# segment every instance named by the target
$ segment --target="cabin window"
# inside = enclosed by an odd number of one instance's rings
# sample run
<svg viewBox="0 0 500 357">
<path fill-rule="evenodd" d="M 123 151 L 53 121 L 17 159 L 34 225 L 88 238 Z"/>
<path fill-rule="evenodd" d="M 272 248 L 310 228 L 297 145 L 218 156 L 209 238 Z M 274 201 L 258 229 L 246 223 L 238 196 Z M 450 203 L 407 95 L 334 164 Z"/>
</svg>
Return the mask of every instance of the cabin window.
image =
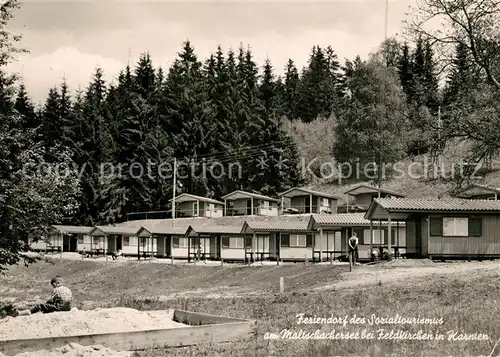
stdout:
<svg viewBox="0 0 500 357">
<path fill-rule="evenodd" d="M 187 238 L 172 237 L 172 247 L 175 248 L 187 248 Z"/>
<path fill-rule="evenodd" d="M 252 245 L 252 238 L 246 238 L 244 239 L 245 243 L 245 248 L 247 248 L 251 249 Z"/>
<path fill-rule="evenodd" d="M 373 244 L 383 244 L 384 240 L 384 231 L 382 230 L 377 229 L 373 229 Z M 364 239 L 363 238 L 364 244 L 370 245 L 370 229 L 365 229 L 363 233 Z"/>
<path fill-rule="evenodd" d="M 397 240 L 397 236 L 398 232 L 396 228 L 392 228 L 391 233 L 391 243 L 392 245 L 396 245 L 398 243 Z"/>
<path fill-rule="evenodd" d="M 201 239 L 199 238 L 191 238 L 191 248 L 197 249 L 201 244 Z"/>
<path fill-rule="evenodd" d="M 305 198 L 305 207 L 304 212 L 307 213 L 311 213 L 311 203 L 310 198 L 309 196 Z"/>
<path fill-rule="evenodd" d="M 222 237 L 222 248 L 227 249 L 231 248 L 230 247 L 230 241 L 229 237 Z"/>
<path fill-rule="evenodd" d="M 265 209 L 269 209 L 270 207 L 269 201 L 267 201 L 263 200 L 262 202 L 261 200 L 262 206 L 262 208 Z"/>
<path fill-rule="evenodd" d="M 147 238 L 139 238 L 139 244 L 143 247 L 147 246 L 146 245 Z"/>
<path fill-rule="evenodd" d="M 261 252 L 268 252 L 269 250 L 269 236 L 267 235 L 257 235 L 254 240 L 254 246 L 256 251 Z"/>
<path fill-rule="evenodd" d="M 195 216 L 198 216 L 198 202 L 196 201 L 194 202 L 193 203 L 193 214 L 191 215 Z"/>
<path fill-rule="evenodd" d="M 215 207 L 213 203 L 210 203 L 209 206 L 209 210 L 210 212 L 214 212 L 215 211 Z"/>
<path fill-rule="evenodd" d="M 443 222 L 442 218 L 438 217 L 430 217 L 430 230 L 429 235 L 432 236 L 442 236 L 443 234 Z"/>
<path fill-rule="evenodd" d="M 335 234 L 336 232 L 332 231 L 334 232 L 326 232 L 327 237 L 326 248 L 326 249 L 331 251 L 335 250 Z"/>
<path fill-rule="evenodd" d="M 329 199 L 327 198 L 323 198 L 322 201 L 322 206 L 329 206 Z"/>
<path fill-rule="evenodd" d="M 129 246 L 130 244 L 130 237 L 123 237 L 122 240 L 122 245 L 125 246 Z"/>
<path fill-rule="evenodd" d="M 307 247 L 307 237 L 306 235 L 292 234 L 290 236 L 290 247 Z"/>
<path fill-rule="evenodd" d="M 280 236 L 280 242 L 282 247 L 289 247 L 290 245 L 290 235 L 288 234 L 283 234 L 283 232 Z"/>
<path fill-rule="evenodd" d="M 80 235 L 79 235 L 77 239 L 77 244 L 84 244 L 84 237 Z"/>
<path fill-rule="evenodd" d="M 472 217 L 470 218 L 469 219 L 469 227 L 468 225 L 469 236 L 481 236 L 482 234 L 482 219 L 479 217 Z"/>
<path fill-rule="evenodd" d="M 468 236 L 469 231 L 468 228 L 468 217 L 459 217 L 461 218 L 455 217 L 456 218 L 450 217 L 443 217 L 443 236 L 458 236 L 456 237 L 464 236 L 464 237 Z"/>
<path fill-rule="evenodd" d="M 306 246 L 309 247 L 313 247 L 313 235 L 309 233 L 309 234 L 306 235 Z"/>
<path fill-rule="evenodd" d="M 243 249 L 244 247 L 244 239 L 239 237 L 234 238 L 230 239 L 229 244 L 230 248 L 233 249 Z"/>
</svg>

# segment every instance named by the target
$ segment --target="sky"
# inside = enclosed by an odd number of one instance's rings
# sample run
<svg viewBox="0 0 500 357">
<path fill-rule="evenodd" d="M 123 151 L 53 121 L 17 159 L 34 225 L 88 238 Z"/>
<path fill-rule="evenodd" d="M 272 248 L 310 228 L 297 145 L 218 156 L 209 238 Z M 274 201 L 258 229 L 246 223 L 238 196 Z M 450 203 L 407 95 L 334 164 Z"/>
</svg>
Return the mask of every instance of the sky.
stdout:
<svg viewBox="0 0 500 357">
<path fill-rule="evenodd" d="M 168 69 L 184 41 L 189 40 L 194 47 L 199 58 L 204 60 L 221 45 L 226 51 L 230 48 L 236 49 L 242 44 L 251 48 L 257 63 L 262 66 L 266 57 L 270 58 L 277 74 L 283 74 L 285 65 L 289 58 L 293 59 L 299 68 L 307 64 L 312 46 L 317 45 L 324 47 L 331 45 L 337 54 L 341 63 L 358 55 L 365 58 L 379 46 L 385 36 L 385 0 L 303 2 L 289 1 L 270 2 L 258 1 L 193 2 L 155 1 L 54 1 L 26 0 L 9 24 L 9 29 L 16 34 L 23 34 L 21 45 L 31 53 L 19 57 L 9 68 L 19 74 L 36 104 L 42 103 L 45 99 L 49 88 L 60 84 L 64 77 L 72 90 L 85 89 L 97 66 L 102 68 L 108 81 L 115 80 L 119 72 L 129 63 L 134 66 L 141 53 L 149 52 L 155 66 Z M 389 0 L 388 15 L 388 36 L 402 34 L 402 23 L 410 6 L 415 5 L 415 0 Z"/>
</svg>

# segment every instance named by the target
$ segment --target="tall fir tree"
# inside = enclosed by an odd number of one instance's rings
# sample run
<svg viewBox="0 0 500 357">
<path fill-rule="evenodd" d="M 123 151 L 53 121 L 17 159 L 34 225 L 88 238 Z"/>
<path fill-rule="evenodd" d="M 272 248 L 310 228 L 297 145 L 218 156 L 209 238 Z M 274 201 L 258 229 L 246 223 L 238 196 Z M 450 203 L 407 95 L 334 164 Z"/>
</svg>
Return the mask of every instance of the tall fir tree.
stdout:
<svg viewBox="0 0 500 357">
<path fill-rule="evenodd" d="M 398 71 L 399 77 L 403 90 L 407 97 L 408 102 L 410 102 L 413 94 L 412 88 L 413 78 L 413 73 L 412 58 L 410 50 L 408 43 L 404 43 L 402 47 L 401 55 L 398 62 Z"/>
<path fill-rule="evenodd" d="M 21 83 L 18 90 L 14 105 L 14 108 L 21 117 L 22 119 L 22 127 L 25 129 L 33 129 L 37 128 L 40 124 L 39 118 L 37 114 L 34 106 L 32 101 L 27 92 L 25 85 Z"/>
<path fill-rule="evenodd" d="M 309 63 L 302 76 L 299 103 L 299 114 L 301 119 L 305 122 L 309 122 L 319 117 L 327 118 L 331 115 L 337 101 L 338 93 L 338 76 L 336 72 L 340 69 L 336 54 L 330 46 L 325 50 L 318 46 L 314 46 L 312 52 Z"/>
<path fill-rule="evenodd" d="M 165 116 L 163 123 L 165 130 L 170 133 L 170 139 L 173 144 L 173 155 L 184 164 L 181 173 L 185 178 L 182 183 L 187 191 L 197 194 L 204 194 L 206 189 L 202 172 L 201 158 L 209 152 L 209 144 L 213 130 L 213 111 L 206 91 L 202 70 L 202 64 L 198 59 L 193 47 L 189 41 L 187 41 L 169 71 L 163 93 L 164 100 L 162 107 L 165 111 Z"/>
<path fill-rule="evenodd" d="M 80 203 L 78 218 L 81 224 L 94 225 L 103 222 L 108 222 L 113 219 L 108 217 L 105 208 L 107 200 L 105 186 L 102 179 L 101 170 L 111 161 L 110 149 L 111 137 L 109 131 L 109 124 L 106 119 L 105 110 L 106 86 L 101 68 L 97 68 L 81 102 L 75 102 L 74 115 L 75 124 L 74 133 L 80 136 L 74 159 L 81 174 L 82 196 Z"/>
<path fill-rule="evenodd" d="M 298 71 L 293 61 L 294 60 L 289 59 L 287 63 L 285 71 L 284 86 L 284 97 L 285 113 L 289 120 L 299 119 L 298 103 L 300 96 L 300 76 Z"/>
</svg>

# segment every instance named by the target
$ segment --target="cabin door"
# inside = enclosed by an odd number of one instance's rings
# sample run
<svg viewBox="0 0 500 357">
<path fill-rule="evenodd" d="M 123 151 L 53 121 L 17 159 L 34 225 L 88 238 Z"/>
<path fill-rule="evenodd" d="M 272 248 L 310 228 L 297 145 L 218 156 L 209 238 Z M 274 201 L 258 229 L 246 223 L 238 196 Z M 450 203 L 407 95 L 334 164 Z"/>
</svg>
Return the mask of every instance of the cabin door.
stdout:
<svg viewBox="0 0 500 357">
<path fill-rule="evenodd" d="M 416 253 L 419 255 L 423 254 L 422 253 L 422 221 L 420 217 L 416 218 L 418 219 L 415 219 L 415 237 Z"/>
<path fill-rule="evenodd" d="M 252 201 L 253 200 L 249 199 L 247 201 L 247 215 L 252 215 Z"/>
<path fill-rule="evenodd" d="M 280 256 L 281 240 L 281 233 L 277 233 L 275 236 L 276 257 L 278 260 Z"/>
<path fill-rule="evenodd" d="M 310 208 L 311 204 L 310 198 L 309 196 L 305 198 L 305 211 L 303 212 L 307 213 L 311 213 L 311 206 Z"/>
<path fill-rule="evenodd" d="M 122 250 L 122 236 L 116 236 L 115 241 L 116 247 L 116 251 Z"/>
<path fill-rule="evenodd" d="M 165 256 L 168 257 L 172 257 L 172 248 L 171 250 L 172 244 L 172 237 L 170 236 L 168 236 L 164 238 L 165 250 Z"/>
<path fill-rule="evenodd" d="M 77 250 L 77 246 L 78 240 L 77 236 L 70 236 L 69 247 L 69 251 L 72 252 L 76 252 Z"/>
</svg>

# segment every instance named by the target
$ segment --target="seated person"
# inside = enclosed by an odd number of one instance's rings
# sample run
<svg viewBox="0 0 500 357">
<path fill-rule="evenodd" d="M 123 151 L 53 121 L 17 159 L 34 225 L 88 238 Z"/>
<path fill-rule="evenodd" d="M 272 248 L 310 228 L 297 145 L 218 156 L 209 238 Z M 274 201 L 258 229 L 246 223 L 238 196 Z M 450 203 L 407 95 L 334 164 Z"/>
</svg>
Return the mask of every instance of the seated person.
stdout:
<svg viewBox="0 0 500 357">
<path fill-rule="evenodd" d="M 45 313 L 49 313 L 61 311 L 71 311 L 72 296 L 72 292 L 65 286 L 61 277 L 58 275 L 51 280 L 51 284 L 54 289 L 50 298 L 44 303 L 36 305 L 29 310 L 19 311 L 16 316 L 30 315 L 39 312 Z"/>
</svg>

